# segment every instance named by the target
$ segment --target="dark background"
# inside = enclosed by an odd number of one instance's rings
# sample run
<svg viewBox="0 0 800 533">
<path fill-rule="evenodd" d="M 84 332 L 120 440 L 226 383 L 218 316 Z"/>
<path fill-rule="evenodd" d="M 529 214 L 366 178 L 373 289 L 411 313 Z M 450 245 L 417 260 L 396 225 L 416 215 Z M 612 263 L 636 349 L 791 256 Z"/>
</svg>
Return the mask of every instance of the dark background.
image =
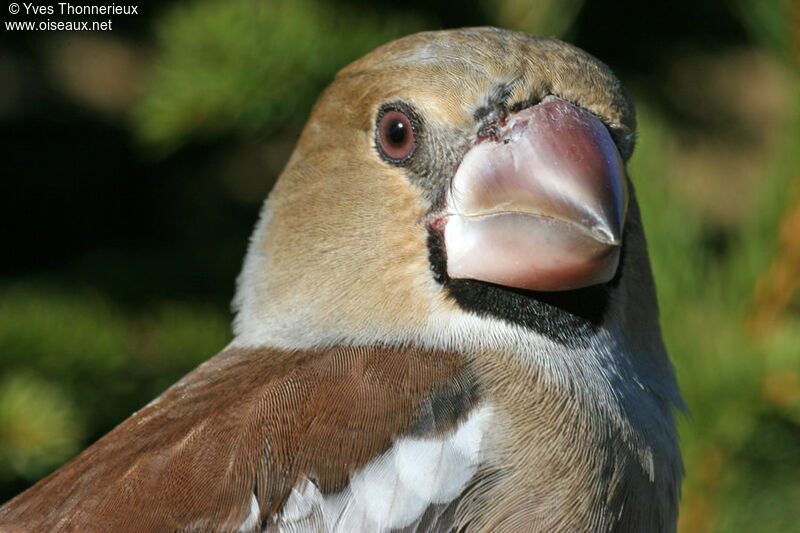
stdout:
<svg viewBox="0 0 800 533">
<path fill-rule="evenodd" d="M 385 41 L 420 30 L 489 24 L 564 38 L 608 63 L 633 93 L 639 113 L 639 143 L 630 166 L 643 209 L 659 291 L 665 335 L 692 415 L 679 423 L 687 468 L 680 531 L 797 531 L 800 520 L 800 204 L 800 9 L 796 1 L 688 1 L 513 0 L 476 2 L 412 1 L 375 6 L 372 1 L 201 1 L 149 2 L 131 16 L 45 16 L 0 14 L 0 152 L 2 156 L 0 218 L 0 501 L 8 499 L 70 458 L 230 340 L 230 302 L 248 237 L 262 202 L 286 160 L 314 100 L 338 69 Z M 113 20 L 113 32 L 9 31 L 7 21 L 46 20 Z"/>
</svg>

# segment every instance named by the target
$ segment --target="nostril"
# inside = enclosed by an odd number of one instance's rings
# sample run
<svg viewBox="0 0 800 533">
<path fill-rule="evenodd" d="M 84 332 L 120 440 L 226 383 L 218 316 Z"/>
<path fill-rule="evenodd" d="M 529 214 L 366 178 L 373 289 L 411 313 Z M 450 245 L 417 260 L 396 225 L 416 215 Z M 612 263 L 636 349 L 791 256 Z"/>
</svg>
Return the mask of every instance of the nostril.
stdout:
<svg viewBox="0 0 800 533">
<path fill-rule="evenodd" d="M 488 140 L 497 142 L 497 127 L 496 123 L 491 123 L 480 128 L 477 135 L 477 144 Z"/>
</svg>

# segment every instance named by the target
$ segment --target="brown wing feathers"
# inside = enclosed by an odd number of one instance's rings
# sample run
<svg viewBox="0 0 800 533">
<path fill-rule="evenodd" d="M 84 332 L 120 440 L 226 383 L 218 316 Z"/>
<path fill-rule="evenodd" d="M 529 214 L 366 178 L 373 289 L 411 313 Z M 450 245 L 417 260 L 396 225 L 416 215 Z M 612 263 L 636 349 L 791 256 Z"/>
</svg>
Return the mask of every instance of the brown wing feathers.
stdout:
<svg viewBox="0 0 800 533">
<path fill-rule="evenodd" d="M 286 352 L 229 348 L 185 377 L 155 401 L 139 411 L 67 465 L 0 509 L 2 531 L 234 531 L 248 515 L 252 493 L 258 498 L 262 521 L 280 510 L 294 486 L 303 476 L 315 482 L 323 494 L 337 492 L 346 486 L 350 473 L 390 447 L 393 437 L 408 432 L 440 429 L 456 421 L 475 393 L 463 357 L 452 353 L 414 349 L 338 347 L 323 351 Z"/>
</svg>

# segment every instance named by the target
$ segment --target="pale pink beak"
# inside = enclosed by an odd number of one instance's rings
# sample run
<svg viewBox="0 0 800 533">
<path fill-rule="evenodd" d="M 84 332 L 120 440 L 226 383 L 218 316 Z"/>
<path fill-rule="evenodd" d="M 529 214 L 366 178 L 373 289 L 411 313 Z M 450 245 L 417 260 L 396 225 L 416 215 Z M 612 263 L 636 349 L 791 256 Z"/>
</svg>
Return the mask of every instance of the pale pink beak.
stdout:
<svg viewBox="0 0 800 533">
<path fill-rule="evenodd" d="M 540 291 L 568 290 L 606 282 L 613 278 L 618 266 L 627 198 L 623 162 L 605 126 L 592 114 L 556 97 L 549 96 L 539 104 L 510 116 L 496 138 L 478 143 L 468 151 L 454 177 L 443 215 L 439 217 L 439 228 L 443 223 L 448 277 L 456 279 L 475 279 L 511 287 Z"/>
</svg>

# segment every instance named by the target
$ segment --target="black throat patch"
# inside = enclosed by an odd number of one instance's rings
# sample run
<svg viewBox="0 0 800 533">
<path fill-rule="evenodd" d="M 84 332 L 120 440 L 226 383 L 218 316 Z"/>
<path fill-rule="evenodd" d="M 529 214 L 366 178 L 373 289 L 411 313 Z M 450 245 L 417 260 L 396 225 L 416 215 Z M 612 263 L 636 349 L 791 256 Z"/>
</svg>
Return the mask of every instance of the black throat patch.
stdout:
<svg viewBox="0 0 800 533">
<path fill-rule="evenodd" d="M 435 278 L 462 309 L 484 316 L 490 316 L 531 329 L 563 345 L 572 347 L 586 345 L 603 323 L 613 290 L 618 286 L 623 268 L 625 253 L 624 243 L 617 272 L 613 279 L 607 283 L 569 291 L 551 292 L 542 292 L 517 289 L 475 280 L 449 279 L 446 272 L 446 259 L 442 235 L 429 227 L 428 236 L 429 262 Z"/>
</svg>

